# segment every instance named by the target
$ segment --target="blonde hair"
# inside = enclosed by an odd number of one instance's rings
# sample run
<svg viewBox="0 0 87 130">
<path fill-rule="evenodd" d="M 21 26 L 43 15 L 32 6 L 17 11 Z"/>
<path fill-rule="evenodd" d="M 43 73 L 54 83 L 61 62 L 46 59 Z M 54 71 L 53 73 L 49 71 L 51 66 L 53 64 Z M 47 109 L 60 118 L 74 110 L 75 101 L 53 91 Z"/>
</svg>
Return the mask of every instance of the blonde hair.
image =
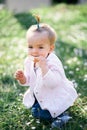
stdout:
<svg viewBox="0 0 87 130">
<path fill-rule="evenodd" d="M 41 33 L 45 31 L 47 32 L 49 41 L 50 41 L 50 44 L 54 44 L 56 40 L 57 36 L 55 30 L 50 26 L 47 24 L 43 23 L 39 25 L 39 28 L 37 28 L 37 25 L 32 25 L 28 30 L 26 35 L 27 39 L 27 41 L 28 41 L 30 34 L 31 33 L 36 32 Z"/>
</svg>

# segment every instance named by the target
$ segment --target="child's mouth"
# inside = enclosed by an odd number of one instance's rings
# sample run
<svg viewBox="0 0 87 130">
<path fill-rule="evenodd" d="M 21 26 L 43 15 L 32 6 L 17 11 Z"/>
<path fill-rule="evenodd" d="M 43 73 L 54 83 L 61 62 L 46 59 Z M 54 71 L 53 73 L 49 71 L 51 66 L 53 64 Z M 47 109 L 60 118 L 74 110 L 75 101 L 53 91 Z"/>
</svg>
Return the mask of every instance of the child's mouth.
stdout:
<svg viewBox="0 0 87 130">
<path fill-rule="evenodd" d="M 33 61 L 34 63 L 39 62 L 39 56 L 30 56 L 29 54 L 29 59 Z"/>
</svg>

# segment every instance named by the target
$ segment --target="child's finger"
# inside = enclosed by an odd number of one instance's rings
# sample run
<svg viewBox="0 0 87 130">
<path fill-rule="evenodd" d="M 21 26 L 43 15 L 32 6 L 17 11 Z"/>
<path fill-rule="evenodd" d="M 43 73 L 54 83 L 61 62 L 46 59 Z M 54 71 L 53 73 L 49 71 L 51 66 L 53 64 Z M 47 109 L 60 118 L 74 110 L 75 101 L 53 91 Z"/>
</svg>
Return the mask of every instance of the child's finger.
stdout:
<svg viewBox="0 0 87 130">
<path fill-rule="evenodd" d="M 15 72 L 14 77 L 15 79 L 19 79 L 23 77 L 24 73 L 23 75 L 23 71 L 19 70 Z"/>
</svg>

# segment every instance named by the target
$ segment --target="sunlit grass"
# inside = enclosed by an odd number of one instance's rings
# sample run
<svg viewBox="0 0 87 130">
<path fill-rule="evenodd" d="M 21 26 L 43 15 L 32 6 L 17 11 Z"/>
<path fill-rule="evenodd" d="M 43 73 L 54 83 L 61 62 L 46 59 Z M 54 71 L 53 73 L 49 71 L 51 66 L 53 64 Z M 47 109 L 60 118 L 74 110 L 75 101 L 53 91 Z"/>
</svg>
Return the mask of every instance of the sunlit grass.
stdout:
<svg viewBox="0 0 87 130">
<path fill-rule="evenodd" d="M 85 5 L 77 5 L 73 6 L 73 5 L 69 6 L 64 4 L 60 5 L 58 5 L 53 7 L 34 10 L 28 13 L 18 14 L 14 15 L 8 11 L 4 9 L 0 11 L 0 130 L 50 130 L 50 124 L 49 122 L 45 124 L 42 123 L 38 120 L 34 120 L 34 119 L 31 114 L 30 110 L 26 109 L 22 103 L 22 101 L 23 95 L 27 88 L 28 87 L 23 87 L 21 86 L 15 81 L 14 76 L 14 72 L 19 68 L 23 69 L 23 63 L 24 59 L 27 55 L 26 41 L 25 37 L 26 33 L 26 30 L 30 25 L 35 23 L 35 19 L 32 17 L 32 13 L 38 13 L 41 17 L 41 22 L 45 22 L 51 25 L 56 30 L 58 37 L 55 48 L 56 53 L 63 63 L 65 71 L 66 74 L 69 79 L 72 80 L 79 95 L 78 99 L 77 100 L 74 105 L 68 110 L 70 114 L 73 118 L 62 130 L 87 130 L 87 75 L 87 22 L 87 6 Z"/>
</svg>

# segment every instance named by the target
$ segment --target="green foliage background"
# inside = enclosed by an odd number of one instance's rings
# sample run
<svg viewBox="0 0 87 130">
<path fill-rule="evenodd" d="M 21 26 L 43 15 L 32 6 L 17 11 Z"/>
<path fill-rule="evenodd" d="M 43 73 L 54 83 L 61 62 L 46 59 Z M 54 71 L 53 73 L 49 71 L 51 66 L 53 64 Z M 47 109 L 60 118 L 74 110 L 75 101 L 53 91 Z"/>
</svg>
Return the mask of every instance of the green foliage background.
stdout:
<svg viewBox="0 0 87 130">
<path fill-rule="evenodd" d="M 20 68 L 23 69 L 23 63 L 24 59 L 27 55 L 26 41 L 25 34 L 26 36 L 26 31 L 30 25 L 37 23 L 32 15 L 33 13 L 38 14 L 41 16 L 41 22 L 45 22 L 49 24 L 56 30 L 58 38 L 56 44 L 55 51 L 57 55 L 61 60 L 63 63 L 66 74 L 68 78 L 74 82 L 76 88 L 79 95 L 78 99 L 77 100 L 74 105 L 69 110 L 70 115 L 74 118 L 67 124 L 67 125 L 62 128 L 62 130 L 87 130 L 87 5 L 71 5 L 62 4 L 47 8 L 42 8 L 34 10 L 29 11 L 31 12 L 19 14 L 14 15 L 14 14 L 5 9 L 0 10 L 0 130 L 50 130 L 50 124 L 49 122 L 45 124 L 42 123 L 38 120 L 33 119 L 32 114 L 31 116 L 30 110 L 27 109 L 23 106 L 22 101 L 23 95 L 27 88 L 28 87 L 23 87 L 18 84 L 16 80 L 15 82 L 14 75 L 15 71 Z"/>
</svg>

